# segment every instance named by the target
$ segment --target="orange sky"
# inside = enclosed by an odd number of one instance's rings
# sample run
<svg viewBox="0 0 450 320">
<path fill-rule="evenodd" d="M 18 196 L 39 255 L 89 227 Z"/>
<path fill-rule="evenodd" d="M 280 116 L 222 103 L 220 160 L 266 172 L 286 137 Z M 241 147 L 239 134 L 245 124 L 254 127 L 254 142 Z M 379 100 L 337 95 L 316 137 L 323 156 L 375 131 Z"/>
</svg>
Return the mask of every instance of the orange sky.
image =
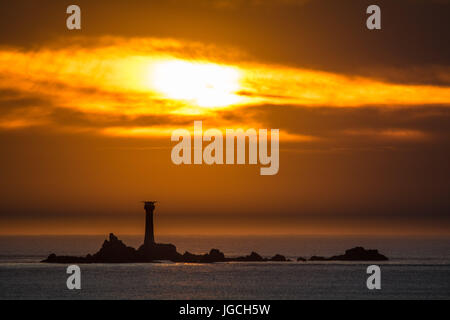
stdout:
<svg viewBox="0 0 450 320">
<path fill-rule="evenodd" d="M 217 117 L 217 112 L 225 110 L 238 113 L 242 106 L 287 105 L 301 107 L 356 107 L 396 108 L 413 105 L 429 105 L 448 104 L 450 100 L 450 88 L 430 85 L 405 85 L 378 81 L 364 77 L 351 77 L 328 72 L 247 62 L 246 58 L 228 61 L 222 57 L 214 57 L 214 52 L 198 43 L 187 43 L 161 39 L 79 39 L 79 43 L 93 43 L 88 48 L 60 43 L 58 47 L 44 48 L 32 51 L 0 50 L 0 71 L 4 77 L 0 81 L 1 90 L 16 90 L 25 95 L 34 95 L 47 100 L 49 104 L 82 113 L 94 122 L 107 117 L 122 117 L 129 119 L 148 115 L 169 116 L 188 116 L 207 117 L 210 126 L 221 128 L 235 127 L 258 128 L 264 125 L 249 118 L 240 123 Z M 95 123 L 93 128 L 52 121 L 48 105 L 36 105 L 25 112 L 13 112 L 0 121 L 0 128 L 9 129 L 44 125 L 65 131 L 83 131 L 116 136 L 121 135 L 168 136 L 179 126 L 170 122 L 145 126 L 99 126 Z M 373 135 L 388 135 L 421 136 L 419 132 L 393 129 L 380 132 L 372 131 Z"/>
<path fill-rule="evenodd" d="M 15 19 L 0 17 L 2 23 L 16 26 L 16 38 L 0 35 L 0 141 L 2 148 L 0 163 L 0 234 L 66 234 L 141 233 L 143 220 L 142 199 L 158 199 L 157 233 L 170 234 L 385 234 L 450 233 L 449 169 L 450 115 L 450 62 L 445 54 L 449 49 L 426 28 L 415 33 L 419 48 L 413 48 L 388 14 L 381 34 L 372 34 L 360 29 L 357 13 L 361 5 L 336 9 L 330 0 L 273 2 L 211 1 L 194 0 L 190 6 L 169 1 L 150 4 L 136 0 L 136 9 L 125 9 L 113 3 L 106 12 L 109 20 L 98 21 L 92 18 L 101 10 L 98 3 L 81 2 L 82 11 L 87 12 L 83 31 L 69 32 L 53 18 L 62 4 L 48 4 L 48 10 L 29 20 L 30 4 L 18 0 Z M 204 128 L 280 129 L 280 172 L 274 176 L 259 176 L 259 165 L 211 166 L 175 166 L 171 161 L 171 132 L 179 127 L 192 131 L 195 120 L 202 120 Z M 441 20 L 432 20 L 449 3 L 431 4 L 424 16 L 431 24 L 439 24 Z M 404 26 L 413 28 L 415 21 L 402 16 Z M 314 18 L 320 14 L 329 17 L 323 26 Z M 423 11 L 419 0 L 411 10 Z M 35 24 L 41 32 L 25 32 Z M 144 19 L 139 11 L 147 12 L 150 19 Z M 263 22 L 272 21 L 271 28 Z"/>
</svg>

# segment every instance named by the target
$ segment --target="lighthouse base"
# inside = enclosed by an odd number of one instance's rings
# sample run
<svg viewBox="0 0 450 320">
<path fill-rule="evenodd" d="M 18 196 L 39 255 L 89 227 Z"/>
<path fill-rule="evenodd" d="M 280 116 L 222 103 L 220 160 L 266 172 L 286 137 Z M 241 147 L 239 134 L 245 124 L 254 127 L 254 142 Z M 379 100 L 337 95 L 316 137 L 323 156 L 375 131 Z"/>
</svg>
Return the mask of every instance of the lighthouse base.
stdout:
<svg viewBox="0 0 450 320">
<path fill-rule="evenodd" d="M 177 261 L 181 260 L 181 255 L 177 251 L 176 246 L 169 244 L 149 243 L 151 244 L 144 244 L 137 250 L 139 255 L 145 259 L 149 261 L 160 260 L 164 260 Z"/>
</svg>

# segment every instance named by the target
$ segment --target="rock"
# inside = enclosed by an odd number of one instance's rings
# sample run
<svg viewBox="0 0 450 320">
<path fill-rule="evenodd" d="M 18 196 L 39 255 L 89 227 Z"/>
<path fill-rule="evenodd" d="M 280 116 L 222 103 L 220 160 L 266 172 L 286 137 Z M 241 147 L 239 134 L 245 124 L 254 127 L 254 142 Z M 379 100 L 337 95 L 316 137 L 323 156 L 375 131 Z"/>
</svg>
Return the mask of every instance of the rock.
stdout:
<svg viewBox="0 0 450 320">
<path fill-rule="evenodd" d="M 226 261 L 225 255 L 219 250 L 217 249 L 211 249 L 209 253 L 208 254 L 200 255 L 193 254 L 189 252 L 185 252 L 182 257 L 181 261 L 184 262 L 201 263 L 205 263 L 222 262 Z"/>
<path fill-rule="evenodd" d="M 134 262 L 139 261 L 139 257 L 137 252 L 133 247 L 128 247 L 112 233 L 109 236 L 109 241 L 105 240 L 103 244 L 101 249 L 90 258 L 94 262 Z"/>
<path fill-rule="evenodd" d="M 140 258 L 143 262 L 150 261 L 159 260 L 180 261 L 182 256 L 177 251 L 176 246 L 169 244 L 161 244 L 156 243 L 149 245 L 142 245 L 138 250 L 138 254 Z"/>
<path fill-rule="evenodd" d="M 264 259 L 257 253 L 256 252 L 252 252 L 249 256 L 246 257 L 248 257 L 248 261 L 263 261 Z"/>
<path fill-rule="evenodd" d="M 362 247 L 356 247 L 345 251 L 347 252 L 343 255 L 333 256 L 328 260 L 333 261 L 387 261 L 388 259 L 387 257 L 379 253 L 378 250 L 367 250 Z"/>
<path fill-rule="evenodd" d="M 225 257 L 224 253 L 223 253 L 217 249 L 211 249 L 211 250 L 209 254 L 209 259 L 210 259 L 215 262 L 217 261 L 217 262 L 221 261 L 225 261 Z"/>
<path fill-rule="evenodd" d="M 262 258 L 258 253 L 254 252 L 253 252 L 249 255 L 240 257 L 232 258 L 227 258 L 227 261 L 246 262 L 256 262 L 267 261 L 267 259 Z"/>
<path fill-rule="evenodd" d="M 309 261 L 387 261 L 388 259 L 387 257 L 379 253 L 378 250 L 367 250 L 362 247 L 356 247 L 345 251 L 345 255 L 338 255 L 327 258 L 318 256 L 312 256 Z"/>
<path fill-rule="evenodd" d="M 270 261 L 278 261 L 282 262 L 287 261 L 285 257 L 279 254 L 276 254 L 275 256 L 270 259 Z"/>
<path fill-rule="evenodd" d="M 198 259 L 197 256 L 187 251 L 182 255 L 182 257 L 181 261 L 186 262 L 194 262 Z"/>
<path fill-rule="evenodd" d="M 112 233 L 109 234 L 110 242 L 114 243 L 112 242 L 118 242 L 122 243 L 122 241 L 121 241 Z"/>
<path fill-rule="evenodd" d="M 250 262 L 275 261 L 289 261 L 284 256 L 277 254 L 269 260 L 265 259 L 255 252 L 252 252 L 250 255 L 236 258 L 226 258 L 223 252 L 217 249 L 211 249 L 209 253 L 203 254 L 193 254 L 187 251 L 182 255 L 178 253 L 176 247 L 171 244 L 165 244 L 153 243 L 145 245 L 141 245 L 138 250 L 126 245 L 111 232 L 109 239 L 105 240 L 100 250 L 96 253 L 92 255 L 88 254 L 86 257 L 58 256 L 51 254 L 41 262 L 54 263 L 62 263 L 66 264 L 73 263 L 121 263 L 144 262 L 154 262 L 160 260 L 167 260 L 175 262 L 205 263 L 241 261 Z"/>
<path fill-rule="evenodd" d="M 61 256 L 56 256 L 55 254 L 50 254 L 47 259 L 46 259 L 40 262 L 51 263 L 71 264 L 78 263 L 91 263 L 86 258 L 82 257 Z"/>
<path fill-rule="evenodd" d="M 305 262 L 308 260 L 302 257 L 298 257 L 297 260 L 298 262 L 303 261 L 301 262 Z"/>
</svg>

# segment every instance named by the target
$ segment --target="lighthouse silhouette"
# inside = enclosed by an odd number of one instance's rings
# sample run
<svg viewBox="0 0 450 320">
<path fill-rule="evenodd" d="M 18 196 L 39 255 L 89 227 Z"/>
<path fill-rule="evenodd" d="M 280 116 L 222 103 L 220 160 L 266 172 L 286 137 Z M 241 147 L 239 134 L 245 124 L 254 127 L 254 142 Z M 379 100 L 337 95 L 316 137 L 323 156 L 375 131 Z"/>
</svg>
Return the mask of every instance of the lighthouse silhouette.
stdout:
<svg viewBox="0 0 450 320">
<path fill-rule="evenodd" d="M 155 242 L 154 231 L 154 220 L 153 222 L 155 206 L 156 201 L 143 201 L 146 213 L 146 217 L 145 236 L 143 245 L 141 245 L 138 251 L 142 259 L 147 261 L 162 260 L 166 260 L 179 261 L 181 256 L 177 251 L 175 246 L 172 244 L 164 244 Z"/>
<path fill-rule="evenodd" d="M 154 231 L 154 226 L 153 219 L 156 201 L 144 201 L 144 208 L 146 212 L 146 224 L 145 231 L 144 246 L 147 247 L 151 246 L 155 244 Z"/>
</svg>

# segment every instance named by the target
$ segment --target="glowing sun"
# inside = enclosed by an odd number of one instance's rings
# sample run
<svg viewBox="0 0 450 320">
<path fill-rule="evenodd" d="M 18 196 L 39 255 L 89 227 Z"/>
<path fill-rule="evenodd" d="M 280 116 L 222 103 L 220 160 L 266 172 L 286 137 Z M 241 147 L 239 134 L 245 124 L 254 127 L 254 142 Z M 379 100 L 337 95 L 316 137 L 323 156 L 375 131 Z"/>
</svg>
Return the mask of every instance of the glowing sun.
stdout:
<svg viewBox="0 0 450 320">
<path fill-rule="evenodd" d="M 209 63 L 200 63 L 176 60 L 157 63 L 152 67 L 151 76 L 152 87 L 157 91 L 163 94 L 166 98 L 185 101 L 195 106 L 206 107 L 224 107 L 239 103 L 243 99 L 237 93 L 240 89 L 240 81 L 241 75 L 238 69 L 232 67 Z"/>
</svg>

